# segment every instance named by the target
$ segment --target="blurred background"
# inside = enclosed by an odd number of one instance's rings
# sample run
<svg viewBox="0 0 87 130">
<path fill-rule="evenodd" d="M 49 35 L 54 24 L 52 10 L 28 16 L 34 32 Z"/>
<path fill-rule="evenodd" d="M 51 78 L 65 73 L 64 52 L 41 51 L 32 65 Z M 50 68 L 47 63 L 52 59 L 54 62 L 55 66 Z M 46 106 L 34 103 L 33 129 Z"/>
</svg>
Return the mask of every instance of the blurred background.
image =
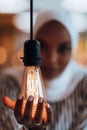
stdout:
<svg viewBox="0 0 87 130">
<path fill-rule="evenodd" d="M 23 48 L 22 50 L 25 40 L 29 40 L 30 24 L 30 11 L 29 13 L 30 7 L 30 0 L 0 0 L 0 69 L 10 68 L 19 69 L 23 68 L 23 64 L 21 59 L 19 58 L 23 56 Z M 75 60 L 82 65 L 87 67 L 87 0 L 33 0 L 34 8 L 33 16 L 34 20 L 33 22 L 35 22 L 36 17 L 39 11 L 43 9 L 50 8 L 54 8 L 52 7 L 58 8 L 60 5 L 68 11 L 69 11 L 70 14 L 80 35 L 78 48 L 76 52 Z"/>
</svg>

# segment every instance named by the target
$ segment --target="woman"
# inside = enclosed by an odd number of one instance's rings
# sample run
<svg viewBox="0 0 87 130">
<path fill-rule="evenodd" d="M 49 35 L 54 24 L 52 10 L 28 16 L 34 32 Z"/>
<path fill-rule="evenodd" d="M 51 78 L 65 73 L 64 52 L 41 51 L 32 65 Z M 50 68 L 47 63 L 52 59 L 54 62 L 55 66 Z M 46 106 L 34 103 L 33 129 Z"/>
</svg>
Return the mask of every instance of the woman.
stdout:
<svg viewBox="0 0 87 130">
<path fill-rule="evenodd" d="M 48 109 L 47 108 L 48 114 L 48 118 L 50 123 L 47 128 L 49 130 L 85 130 L 87 127 L 87 100 L 86 102 L 87 96 L 87 85 L 86 87 L 87 81 L 87 71 L 85 68 L 81 68 L 78 64 L 74 62 L 72 58 L 76 50 L 75 50 L 77 46 L 78 40 L 78 33 L 77 33 L 68 13 L 61 9 L 56 10 L 47 10 L 40 13 L 37 17 L 34 29 L 34 38 L 38 40 L 41 44 L 41 54 L 43 58 L 43 61 L 41 67 L 42 73 L 44 80 L 47 95 L 47 99 L 50 105 L 52 107 Z M 31 128 L 25 122 L 21 122 L 31 130 L 41 130 L 45 128 L 40 126 L 46 126 L 42 123 L 37 126 L 37 124 L 32 125 Z M 52 116 L 49 115 L 51 115 L 51 108 L 52 108 L 53 115 L 53 119 L 52 122 L 51 121 Z M 15 111 L 17 110 L 18 106 L 17 102 Z M 18 119 L 17 114 L 15 114 L 16 116 L 17 121 Z M 48 120 L 46 123 L 48 124 Z M 20 118 L 19 121 L 20 123 Z"/>
</svg>

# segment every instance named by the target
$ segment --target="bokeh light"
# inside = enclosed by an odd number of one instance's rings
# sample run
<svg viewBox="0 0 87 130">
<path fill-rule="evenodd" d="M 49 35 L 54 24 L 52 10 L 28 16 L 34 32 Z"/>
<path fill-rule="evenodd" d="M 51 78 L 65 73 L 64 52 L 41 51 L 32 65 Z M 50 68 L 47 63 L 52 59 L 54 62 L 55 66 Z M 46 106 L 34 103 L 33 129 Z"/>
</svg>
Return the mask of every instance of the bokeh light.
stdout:
<svg viewBox="0 0 87 130">
<path fill-rule="evenodd" d="M 23 48 L 21 49 L 13 55 L 11 62 L 13 67 L 15 67 L 21 69 L 24 67 L 23 62 L 24 61 L 20 58 L 23 57 Z"/>
<path fill-rule="evenodd" d="M 5 48 L 4 47 L 0 47 L 0 65 L 2 65 L 6 63 L 7 59 L 7 52 Z"/>
</svg>

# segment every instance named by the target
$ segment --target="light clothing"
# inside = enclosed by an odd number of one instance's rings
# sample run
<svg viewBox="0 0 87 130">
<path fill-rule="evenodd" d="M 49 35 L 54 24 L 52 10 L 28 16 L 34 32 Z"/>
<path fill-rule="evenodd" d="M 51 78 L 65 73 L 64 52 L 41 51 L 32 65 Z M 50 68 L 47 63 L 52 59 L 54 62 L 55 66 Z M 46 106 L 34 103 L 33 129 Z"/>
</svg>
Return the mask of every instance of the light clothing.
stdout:
<svg viewBox="0 0 87 130">
<path fill-rule="evenodd" d="M 53 101 L 51 102 L 60 101 L 66 99 L 76 88 L 78 83 L 83 79 L 86 74 L 87 76 L 87 69 L 85 68 L 83 68 L 81 67 L 72 60 L 71 60 L 62 74 L 58 77 L 50 81 L 46 81 L 46 80 L 44 81 L 46 88 L 45 86 L 46 90 L 47 96 L 48 101 Z"/>
<path fill-rule="evenodd" d="M 54 118 L 52 123 L 48 128 L 48 130 L 83 130 L 87 129 L 87 88 L 87 69 L 79 65 L 74 61 L 71 59 L 67 65 L 65 69 L 60 76 L 50 81 L 51 80 L 44 80 L 47 95 L 47 99 L 48 101 L 51 105 L 53 112 L 53 116 Z M 41 26 L 48 22 L 52 20 L 56 20 L 59 23 L 63 24 L 69 33 L 71 38 L 72 50 L 72 52 L 73 56 L 75 52 L 74 50 L 76 49 L 78 41 L 78 33 L 75 28 L 70 17 L 65 10 L 58 8 L 60 9 L 54 10 L 47 10 L 43 11 L 38 14 L 34 28 L 34 38 L 35 38 L 37 33 Z"/>
<path fill-rule="evenodd" d="M 87 77 L 84 78 L 84 79 L 80 81 L 80 82 L 75 89 L 72 94 L 71 94 L 65 99 L 60 101 L 54 102 L 49 102 L 52 108 L 53 112 L 53 121 L 49 127 L 48 126 L 48 130 L 83 130 L 87 129 Z"/>
<path fill-rule="evenodd" d="M 16 100 L 19 94 L 20 88 L 19 84 L 16 78 L 13 76 L 2 71 L 0 71 L 0 130 L 20 130 L 18 129 L 22 128 L 22 126 L 18 124 L 16 120 L 14 115 L 14 111 L 6 107 L 3 103 L 3 97 L 6 96 L 10 97 L 11 99 Z"/>
</svg>

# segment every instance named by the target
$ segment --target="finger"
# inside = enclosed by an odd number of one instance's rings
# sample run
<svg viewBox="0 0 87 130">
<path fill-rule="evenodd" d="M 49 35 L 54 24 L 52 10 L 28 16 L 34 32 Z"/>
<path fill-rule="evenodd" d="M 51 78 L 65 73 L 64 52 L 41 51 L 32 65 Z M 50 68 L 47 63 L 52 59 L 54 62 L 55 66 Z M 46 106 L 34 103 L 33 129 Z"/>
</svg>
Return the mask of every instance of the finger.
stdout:
<svg viewBox="0 0 87 130">
<path fill-rule="evenodd" d="M 16 120 L 19 122 L 17 123 L 22 123 L 22 110 L 23 98 L 22 96 L 18 96 L 20 97 L 17 99 L 14 111 L 14 116 L 15 114 Z"/>
<path fill-rule="evenodd" d="M 8 107 L 12 109 L 16 108 L 15 107 L 16 101 L 10 99 L 9 97 L 5 96 L 4 95 L 3 100 L 4 104 Z"/>
<path fill-rule="evenodd" d="M 25 123 L 25 125 L 28 125 L 32 123 L 32 110 L 34 97 L 33 96 L 29 96 L 28 100 L 27 101 L 24 114 L 23 119 Z"/>
<path fill-rule="evenodd" d="M 51 123 L 52 119 L 53 119 L 52 110 L 49 104 L 47 103 L 46 107 L 47 115 L 47 124 Z"/>
<path fill-rule="evenodd" d="M 42 122 L 42 118 L 43 108 L 44 102 L 43 98 L 40 97 L 38 101 L 38 103 L 35 115 L 34 122 L 38 124 Z"/>
</svg>

